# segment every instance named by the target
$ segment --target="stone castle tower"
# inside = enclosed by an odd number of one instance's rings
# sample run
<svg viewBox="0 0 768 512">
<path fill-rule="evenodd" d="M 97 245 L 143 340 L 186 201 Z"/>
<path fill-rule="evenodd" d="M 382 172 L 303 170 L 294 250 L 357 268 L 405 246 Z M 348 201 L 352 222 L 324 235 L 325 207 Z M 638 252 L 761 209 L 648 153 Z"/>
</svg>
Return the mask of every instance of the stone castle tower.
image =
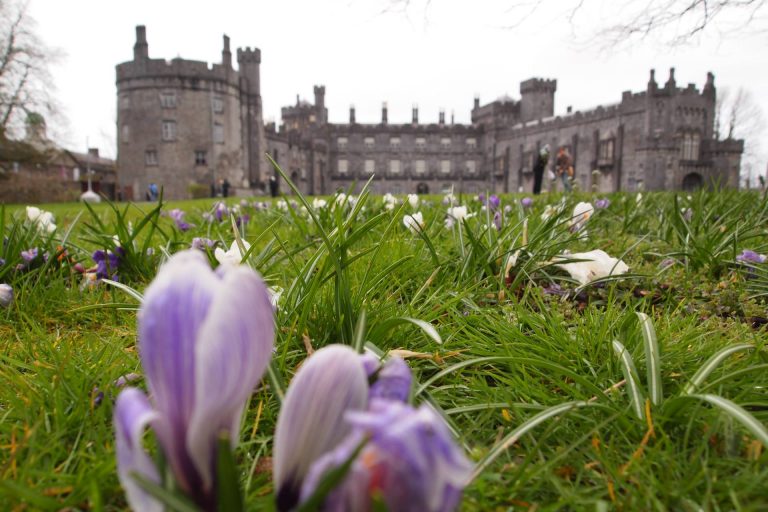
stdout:
<svg viewBox="0 0 768 512">
<path fill-rule="evenodd" d="M 260 50 L 248 48 L 237 50 L 238 70 L 233 69 L 229 38 L 224 35 L 221 63 L 210 66 L 205 62 L 177 58 L 169 61 L 150 58 L 145 26 L 137 26 L 133 60 L 117 65 L 118 106 L 117 110 L 119 186 L 125 198 L 142 199 L 150 183 L 163 187 L 166 198 L 188 198 L 196 187 L 206 189 L 216 182 L 227 180 L 233 188 L 246 189 L 262 185 L 267 162 L 263 156 L 266 148 L 260 91 Z"/>
</svg>

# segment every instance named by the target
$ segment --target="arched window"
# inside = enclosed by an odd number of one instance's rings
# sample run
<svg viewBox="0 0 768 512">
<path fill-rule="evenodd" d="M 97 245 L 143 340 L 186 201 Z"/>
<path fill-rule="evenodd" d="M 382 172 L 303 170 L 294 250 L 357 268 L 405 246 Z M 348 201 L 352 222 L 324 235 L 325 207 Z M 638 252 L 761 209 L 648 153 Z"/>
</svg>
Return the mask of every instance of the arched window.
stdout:
<svg viewBox="0 0 768 512">
<path fill-rule="evenodd" d="M 700 144 L 700 135 L 696 132 L 688 132 L 683 135 L 681 150 L 681 159 L 691 161 L 699 160 Z"/>
</svg>

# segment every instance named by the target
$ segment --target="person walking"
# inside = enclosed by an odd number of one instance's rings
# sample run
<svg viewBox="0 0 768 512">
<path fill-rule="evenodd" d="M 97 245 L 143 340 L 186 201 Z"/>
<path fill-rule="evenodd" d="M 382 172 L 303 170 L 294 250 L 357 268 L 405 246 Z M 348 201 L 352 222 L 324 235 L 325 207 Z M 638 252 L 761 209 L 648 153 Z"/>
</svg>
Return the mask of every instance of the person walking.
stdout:
<svg viewBox="0 0 768 512">
<path fill-rule="evenodd" d="M 545 144 L 538 153 L 533 169 L 534 177 L 533 194 L 536 195 L 540 194 L 542 185 L 543 177 L 549 161 L 549 154 L 550 148 L 548 144 Z"/>
<path fill-rule="evenodd" d="M 227 198 L 229 194 L 230 185 L 229 181 L 225 178 L 222 183 L 222 194 L 224 198 Z"/>
<path fill-rule="evenodd" d="M 561 180 L 563 184 L 564 191 L 568 193 L 572 191 L 572 187 L 571 180 L 574 175 L 573 160 L 566 147 L 561 146 L 558 151 L 556 162 L 556 173 Z"/>
</svg>

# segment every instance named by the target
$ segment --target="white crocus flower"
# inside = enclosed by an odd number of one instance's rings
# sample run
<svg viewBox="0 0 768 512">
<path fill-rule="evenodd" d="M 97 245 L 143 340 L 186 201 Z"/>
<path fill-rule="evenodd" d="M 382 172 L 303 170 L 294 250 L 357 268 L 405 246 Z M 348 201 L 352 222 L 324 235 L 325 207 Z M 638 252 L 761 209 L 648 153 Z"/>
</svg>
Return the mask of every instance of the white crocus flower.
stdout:
<svg viewBox="0 0 768 512">
<path fill-rule="evenodd" d="M 281 297 L 284 292 L 284 288 L 276 286 L 266 288 L 270 298 L 270 301 L 274 309 L 278 309 L 278 304 Z"/>
<path fill-rule="evenodd" d="M 468 212 L 468 208 L 465 206 L 457 206 L 455 207 L 451 207 L 447 209 L 447 216 L 445 220 L 445 226 L 449 229 L 453 227 L 456 222 L 460 223 L 463 219 L 467 219 L 472 217 L 476 214 Z"/>
<path fill-rule="evenodd" d="M 640 192 L 638 192 L 635 199 L 637 205 L 641 204 L 643 197 L 642 193 Z"/>
<path fill-rule="evenodd" d="M 27 219 L 38 227 L 38 231 L 46 233 L 53 233 L 56 229 L 55 220 L 52 213 L 33 206 L 26 206 Z"/>
<path fill-rule="evenodd" d="M 421 212 L 417 212 L 413 214 L 408 214 L 404 216 L 403 221 L 404 225 L 414 233 L 419 233 L 424 227 L 424 223 L 423 216 Z"/>
<path fill-rule="evenodd" d="M 219 263 L 223 265 L 237 265 L 241 264 L 244 254 L 247 253 L 251 246 L 246 240 L 242 240 L 242 243 L 245 250 L 245 253 L 241 251 L 239 246 L 236 240 L 232 242 L 229 250 L 225 251 L 217 246 L 214 252 L 214 256 Z"/>
<path fill-rule="evenodd" d="M 612 275 L 619 275 L 628 272 L 629 268 L 623 261 L 612 257 L 602 250 L 599 249 L 582 253 L 575 253 L 556 257 L 554 261 L 563 260 L 585 260 L 583 261 L 556 264 L 556 266 L 563 269 L 582 286 L 598 279 Z"/>
<path fill-rule="evenodd" d="M 278 210 L 287 211 L 288 209 L 288 203 L 284 200 L 278 200 L 275 204 L 275 205 Z"/>
<path fill-rule="evenodd" d="M 312 204 L 313 209 L 317 210 L 318 209 L 325 208 L 327 204 L 327 201 L 323 199 L 319 198 L 314 198 Z"/>
<path fill-rule="evenodd" d="M 418 206 L 420 202 L 418 195 L 414 194 L 408 194 L 407 199 L 411 207 L 411 208 L 416 209 Z"/>
<path fill-rule="evenodd" d="M 571 229 L 574 232 L 580 231 L 594 212 L 594 208 L 592 204 L 587 202 L 579 202 L 575 207 L 573 211 L 573 215 L 570 221 Z"/>
</svg>

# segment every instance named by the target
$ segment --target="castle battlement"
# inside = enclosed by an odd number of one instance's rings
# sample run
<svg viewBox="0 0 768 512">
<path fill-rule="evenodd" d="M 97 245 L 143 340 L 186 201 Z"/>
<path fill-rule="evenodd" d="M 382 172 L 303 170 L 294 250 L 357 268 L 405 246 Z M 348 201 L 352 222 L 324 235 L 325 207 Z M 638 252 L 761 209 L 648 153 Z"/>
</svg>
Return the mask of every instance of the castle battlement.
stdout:
<svg viewBox="0 0 768 512">
<path fill-rule="evenodd" d="M 520 83 L 520 93 L 523 94 L 535 92 L 548 92 L 555 93 L 557 86 L 557 79 L 549 79 L 531 78 Z"/>
</svg>

